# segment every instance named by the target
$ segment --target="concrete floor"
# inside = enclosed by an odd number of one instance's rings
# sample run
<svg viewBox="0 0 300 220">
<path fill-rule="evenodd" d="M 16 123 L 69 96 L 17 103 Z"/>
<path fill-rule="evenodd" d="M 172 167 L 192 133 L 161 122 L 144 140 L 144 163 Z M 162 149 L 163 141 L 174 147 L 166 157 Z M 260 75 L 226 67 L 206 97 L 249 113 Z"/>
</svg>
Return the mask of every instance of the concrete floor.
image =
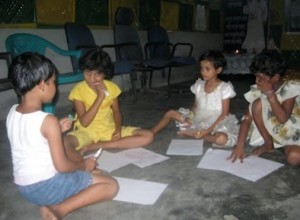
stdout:
<svg viewBox="0 0 300 220">
<path fill-rule="evenodd" d="M 154 205 L 139 205 L 116 201 L 111 201 L 93 205 L 76 211 L 67 216 L 65 220 L 80 220 L 84 219 L 95 220 L 187 220 L 250 220 L 279 220 L 283 219 L 296 220 L 300 219 L 300 168 L 286 165 L 278 170 L 254 183 L 223 172 L 195 168 L 202 156 L 170 156 L 169 160 L 144 168 L 139 168 L 133 165 L 126 166 L 112 172 L 110 175 L 159 182 L 169 185 Z M 32 220 L 39 219 L 39 208 L 25 201 L 17 191 L 13 183 L 9 144 L 6 137 L 5 122 L 0 120 L 0 220 Z M 133 104 L 122 102 L 121 107 L 125 124 L 146 127 L 150 127 L 159 120 L 163 113 L 170 108 L 191 107 L 193 99 L 190 94 L 173 95 L 169 98 L 162 94 L 152 93 L 149 95 L 139 94 L 137 102 Z M 247 105 L 244 100 L 242 94 L 248 90 L 253 78 L 230 78 L 238 94 L 232 101 L 232 111 L 239 119 Z M 171 139 L 176 138 L 176 128 L 173 122 L 164 130 L 156 136 L 155 141 L 146 149 L 165 155 Z M 272 153 L 262 156 L 275 161 L 285 163 L 284 156 L 281 151 L 277 150 Z M 63 109 L 58 109 L 58 115 L 66 115 L 70 113 L 71 105 Z M 203 150 L 211 146 L 206 143 Z M 121 98 L 128 99 L 125 95 Z M 247 151 L 252 150 L 248 146 Z"/>
</svg>

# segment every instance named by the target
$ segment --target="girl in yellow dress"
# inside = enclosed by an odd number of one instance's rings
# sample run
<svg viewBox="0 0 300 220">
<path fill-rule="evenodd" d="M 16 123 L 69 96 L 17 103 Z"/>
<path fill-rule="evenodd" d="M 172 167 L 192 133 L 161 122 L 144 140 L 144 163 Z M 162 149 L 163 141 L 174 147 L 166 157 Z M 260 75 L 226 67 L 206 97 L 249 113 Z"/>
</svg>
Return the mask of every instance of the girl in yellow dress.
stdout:
<svg viewBox="0 0 300 220">
<path fill-rule="evenodd" d="M 111 60 L 108 54 L 99 48 L 95 48 L 86 53 L 80 60 L 79 63 L 80 67 L 83 72 L 85 80 L 77 84 L 70 92 L 69 99 L 73 102 L 76 113 L 76 120 L 74 126 L 74 130 L 67 134 L 64 139 L 66 149 L 73 150 L 71 149 L 81 150 L 81 154 L 101 148 L 133 148 L 146 146 L 153 141 L 153 133 L 149 130 L 143 129 L 136 127 L 126 126 L 122 126 L 122 116 L 119 108 L 118 97 L 121 93 L 120 88 L 113 82 L 105 79 L 112 78 L 112 65 Z"/>
</svg>

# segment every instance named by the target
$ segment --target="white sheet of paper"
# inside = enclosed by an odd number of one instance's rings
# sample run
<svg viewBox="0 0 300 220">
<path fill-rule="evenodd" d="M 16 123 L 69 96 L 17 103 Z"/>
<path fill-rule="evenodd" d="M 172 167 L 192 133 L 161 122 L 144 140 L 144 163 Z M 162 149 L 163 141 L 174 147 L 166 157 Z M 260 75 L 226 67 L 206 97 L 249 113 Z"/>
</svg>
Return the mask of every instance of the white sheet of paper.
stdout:
<svg viewBox="0 0 300 220">
<path fill-rule="evenodd" d="M 224 171 L 242 178 L 246 179 L 250 181 L 255 182 L 260 179 L 285 165 L 280 163 L 254 156 L 250 156 L 244 159 L 244 162 L 242 163 L 239 161 L 233 163 L 229 160 L 226 159 L 231 155 L 231 151 L 226 150 L 212 149 L 208 149 L 197 166 L 197 168 L 211 169 L 216 170 Z"/>
<path fill-rule="evenodd" d="M 135 149 L 130 149 L 119 152 L 117 154 L 125 159 L 130 161 L 132 163 L 141 168 L 155 164 L 163 161 L 169 159 L 169 157 L 147 150 L 143 148 L 133 148 Z"/>
<path fill-rule="evenodd" d="M 120 168 L 129 164 L 130 164 L 130 161 L 128 159 L 121 156 L 116 153 L 111 153 L 107 151 L 103 150 L 101 156 L 98 158 L 97 162 L 98 164 L 97 168 L 104 170 L 108 172 L 112 172 L 112 171 Z"/>
<path fill-rule="evenodd" d="M 139 180 L 132 179 L 119 177 L 115 177 L 119 184 L 119 191 L 117 195 L 114 199 L 114 200 L 127 202 L 145 205 L 150 205 L 154 204 L 166 188 L 168 184 Z"/>
<path fill-rule="evenodd" d="M 170 144 L 166 153 L 168 155 L 186 155 L 193 156 L 193 155 L 197 156 L 202 155 L 203 151 L 203 140 L 187 139 L 172 139 Z"/>
</svg>

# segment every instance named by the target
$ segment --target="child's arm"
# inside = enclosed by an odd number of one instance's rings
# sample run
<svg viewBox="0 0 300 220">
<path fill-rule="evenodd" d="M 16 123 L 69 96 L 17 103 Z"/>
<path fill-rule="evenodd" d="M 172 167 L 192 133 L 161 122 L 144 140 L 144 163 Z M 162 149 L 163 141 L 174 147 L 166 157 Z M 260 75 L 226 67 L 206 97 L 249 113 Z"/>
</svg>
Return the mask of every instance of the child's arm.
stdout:
<svg viewBox="0 0 300 220">
<path fill-rule="evenodd" d="M 289 119 L 292 113 L 295 103 L 296 97 L 291 98 L 286 100 L 280 104 L 275 94 L 274 95 L 268 98 L 268 100 L 272 109 L 272 111 L 274 115 L 278 121 L 279 122 L 283 124 Z"/>
<path fill-rule="evenodd" d="M 250 114 L 249 110 L 247 110 L 244 115 L 240 126 L 238 137 L 237 144 L 228 159 L 233 161 L 234 162 L 238 159 L 242 162 L 243 162 L 243 158 L 246 156 L 245 153 L 245 146 L 246 140 L 248 133 L 248 131 L 252 121 L 253 120 L 251 115 Z"/>
<path fill-rule="evenodd" d="M 261 73 L 258 77 L 257 85 L 261 92 L 265 94 L 267 97 L 271 107 L 274 115 L 279 122 L 283 124 L 290 118 L 295 102 L 296 97 L 295 97 L 288 99 L 281 103 L 278 100 L 274 90 L 273 91 L 273 86 L 270 80 L 266 75 L 262 74 Z"/>
<path fill-rule="evenodd" d="M 119 106 L 118 99 L 119 98 L 115 98 L 111 107 L 113 112 L 113 116 L 115 125 L 115 130 L 113 134 L 112 135 L 112 140 L 117 140 L 121 138 L 121 133 L 122 121 L 122 117 Z"/>
<path fill-rule="evenodd" d="M 48 141 L 48 143 L 53 163 L 55 167 L 58 172 L 71 172 L 79 169 L 84 170 L 91 171 L 95 168 L 96 164 L 96 161 L 91 159 L 87 160 L 84 160 L 77 162 L 72 161 L 67 158 L 64 148 L 61 134 L 61 130 L 60 125 L 58 120 L 55 116 L 51 115 L 48 115 L 44 120 L 44 121 L 41 128 L 41 132 L 43 135 Z"/>
<path fill-rule="evenodd" d="M 102 96 L 97 96 L 97 97 L 91 107 L 87 110 L 83 102 L 76 100 L 73 101 L 76 113 L 77 113 L 78 120 L 79 120 L 81 125 L 85 127 L 88 127 L 94 119 L 101 105 L 104 98 L 104 92 Z"/>
</svg>

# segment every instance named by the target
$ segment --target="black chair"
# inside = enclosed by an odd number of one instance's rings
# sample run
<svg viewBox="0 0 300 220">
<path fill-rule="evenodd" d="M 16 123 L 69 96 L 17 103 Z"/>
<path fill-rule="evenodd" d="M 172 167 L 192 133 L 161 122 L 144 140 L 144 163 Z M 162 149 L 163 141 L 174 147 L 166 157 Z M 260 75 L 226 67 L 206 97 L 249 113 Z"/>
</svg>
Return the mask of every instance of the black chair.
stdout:
<svg viewBox="0 0 300 220">
<path fill-rule="evenodd" d="M 64 26 L 69 50 L 81 50 L 83 55 L 89 50 L 92 48 L 99 47 L 96 43 L 93 35 L 91 31 L 86 25 L 75 23 L 67 22 Z M 116 75 L 129 74 L 130 76 L 131 83 L 133 94 L 134 92 L 134 96 L 136 99 L 136 92 L 133 71 L 133 63 L 129 61 L 117 61 L 115 62 L 114 63 L 114 74 Z M 78 69 L 79 67 L 78 61 L 74 59 L 72 59 L 72 64 L 74 69 Z M 115 45 L 101 45 L 103 46 L 99 46 L 104 50 L 110 48 L 114 48 L 115 50 Z"/>
<path fill-rule="evenodd" d="M 0 92 L 8 90 L 13 89 L 13 88 L 6 75 L 4 78 L 0 78 Z M 0 60 L 4 60 L 6 61 L 7 69 L 8 69 L 11 63 L 11 56 L 9 52 L 1 52 L 0 55 Z M 17 94 L 18 100 L 19 103 L 21 101 L 21 97 L 18 95 Z"/>
<path fill-rule="evenodd" d="M 125 60 L 134 62 L 134 72 L 142 72 L 141 82 L 141 86 L 143 89 L 146 85 L 147 75 L 149 72 L 151 76 L 154 70 L 163 70 L 169 63 L 169 59 L 157 58 L 145 58 L 144 55 L 148 49 L 148 45 L 145 45 L 144 52 L 142 47 L 138 32 L 132 25 L 134 18 L 134 14 L 131 8 L 120 7 L 116 9 L 115 17 L 114 36 L 114 40 L 116 47 L 116 53 L 118 61 L 123 61 Z M 151 81 L 149 81 L 149 87 L 151 87 Z"/>
<path fill-rule="evenodd" d="M 171 84 L 171 75 L 173 67 L 182 67 L 194 65 L 196 64 L 196 60 L 193 56 L 192 58 L 193 46 L 191 43 L 183 42 L 179 42 L 172 44 L 169 40 L 168 33 L 164 28 L 159 25 L 153 25 L 148 28 L 147 34 L 148 36 L 148 42 L 151 46 L 150 47 L 149 54 L 150 58 L 155 58 L 157 57 L 162 58 L 169 59 L 168 69 L 169 69 L 168 73 L 167 82 L 169 87 L 176 87 Z M 184 51 L 183 55 L 178 55 L 179 50 Z"/>
</svg>

